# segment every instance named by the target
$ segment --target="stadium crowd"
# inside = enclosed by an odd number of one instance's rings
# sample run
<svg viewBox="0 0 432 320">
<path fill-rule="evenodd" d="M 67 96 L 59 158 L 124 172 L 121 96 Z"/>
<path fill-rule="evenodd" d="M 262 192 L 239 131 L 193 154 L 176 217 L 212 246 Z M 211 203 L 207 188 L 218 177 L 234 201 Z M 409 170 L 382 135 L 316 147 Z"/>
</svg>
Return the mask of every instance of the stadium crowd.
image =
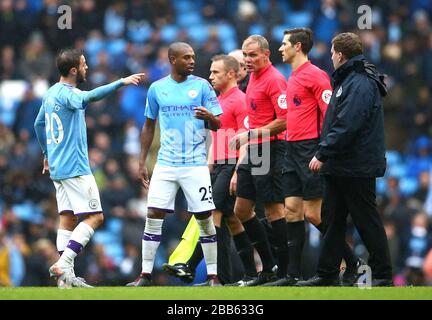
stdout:
<svg viewBox="0 0 432 320">
<path fill-rule="evenodd" d="M 197 58 L 194 74 L 208 79 L 212 55 L 233 51 L 249 34 L 262 34 L 269 40 L 273 64 L 288 78 L 291 69 L 282 63 L 278 50 L 285 29 L 293 27 L 310 27 L 314 32 L 314 48 L 310 54 L 311 61 L 331 75 L 330 42 L 336 32 L 354 31 L 359 33 L 365 45 L 365 56 L 387 75 L 388 96 L 384 101 L 388 168 L 385 177 L 378 180 L 379 205 L 389 242 L 396 285 L 432 285 L 432 167 L 432 2 L 424 0 L 367 1 L 323 0 L 319 1 L 247 0 L 140 0 L 118 1 L 0 0 L 0 286 L 42 286 L 53 285 L 46 271 L 58 258 L 55 242 L 58 215 L 54 187 L 48 176 L 42 174 L 42 157 L 33 126 L 45 90 L 59 79 L 53 58 L 60 48 L 74 46 L 84 50 L 89 66 L 89 79 L 80 89 L 92 88 L 131 73 L 146 72 L 147 85 L 126 87 L 108 98 L 92 104 L 86 111 L 90 164 L 101 194 L 101 200 L 106 219 L 85 251 L 76 260 L 76 272 L 95 285 L 123 285 L 134 278 L 141 268 L 141 239 L 146 217 L 146 192 L 141 186 L 138 176 L 139 135 L 144 122 L 145 101 L 148 85 L 170 73 L 167 57 L 168 44 L 173 41 L 185 41 L 193 45 Z M 175 279 L 167 277 L 161 267 L 177 244 L 189 219 L 183 197 L 179 193 L 175 214 L 165 221 L 162 242 L 156 258 L 154 282 L 158 284 L 182 284 Z M 320 233 L 309 225 L 302 270 L 304 278 L 313 274 L 320 245 Z M 372 29 L 358 30 L 358 6 L 369 2 L 372 9 Z M 59 29 L 57 8 L 64 3 L 72 7 L 72 29 Z M 359 257 L 367 254 L 355 229 L 350 228 L 347 237 Z M 155 160 L 158 144 L 154 142 L 149 162 L 151 170 Z"/>
</svg>

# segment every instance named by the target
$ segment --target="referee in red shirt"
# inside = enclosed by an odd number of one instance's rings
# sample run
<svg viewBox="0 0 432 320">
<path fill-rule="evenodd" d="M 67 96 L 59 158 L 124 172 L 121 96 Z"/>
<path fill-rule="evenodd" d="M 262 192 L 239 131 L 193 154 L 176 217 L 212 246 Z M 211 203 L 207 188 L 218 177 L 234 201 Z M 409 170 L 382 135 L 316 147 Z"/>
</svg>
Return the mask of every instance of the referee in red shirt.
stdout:
<svg viewBox="0 0 432 320">
<path fill-rule="evenodd" d="M 271 224 L 274 238 L 277 242 L 275 252 L 278 268 L 277 274 L 278 278 L 286 276 L 288 259 L 288 250 L 284 204 L 284 196 L 282 174 L 284 156 L 286 149 L 285 135 L 286 123 L 286 82 L 283 75 L 274 67 L 269 59 L 270 53 L 268 41 L 260 35 L 251 35 L 243 42 L 242 49 L 246 66 L 251 75 L 246 92 L 246 103 L 248 110 L 249 132 L 236 135 L 230 143 L 237 148 L 249 141 L 246 156 L 237 169 L 237 194 L 234 212 L 243 223 L 245 230 L 261 258 L 263 269 L 255 280 L 247 285 L 252 286 L 259 285 L 276 280 L 274 261 L 265 228 L 253 211 L 257 198 L 264 203 L 266 217 Z"/>
<path fill-rule="evenodd" d="M 321 219 L 321 209 L 323 193 L 321 178 L 318 174 L 314 174 L 309 168 L 309 161 L 315 154 L 317 150 L 325 113 L 332 94 L 332 89 L 329 77 L 326 72 L 320 69 L 311 63 L 307 56 L 313 45 L 313 32 L 307 28 L 297 28 L 285 31 L 283 41 L 279 50 L 282 54 L 283 62 L 291 65 L 292 73 L 287 82 L 286 98 L 287 104 L 287 115 L 286 140 L 288 141 L 284 172 L 285 192 L 285 210 L 286 214 L 289 252 L 289 262 L 287 276 L 267 285 L 283 286 L 293 285 L 300 280 L 301 272 L 300 268 L 302 252 L 305 239 L 305 218 L 322 232 L 324 228 Z M 346 244 L 344 257 L 350 272 L 357 272 L 356 265 L 357 261 L 348 245 Z"/>
</svg>

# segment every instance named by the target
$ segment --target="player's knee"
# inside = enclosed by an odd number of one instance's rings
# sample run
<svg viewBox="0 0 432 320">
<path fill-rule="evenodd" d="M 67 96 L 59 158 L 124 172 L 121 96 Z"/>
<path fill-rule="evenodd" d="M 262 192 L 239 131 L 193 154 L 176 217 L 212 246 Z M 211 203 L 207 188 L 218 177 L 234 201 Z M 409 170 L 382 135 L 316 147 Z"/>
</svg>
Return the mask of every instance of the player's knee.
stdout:
<svg viewBox="0 0 432 320">
<path fill-rule="evenodd" d="M 151 208 L 149 208 L 147 213 L 147 217 L 151 219 L 164 219 L 166 214 L 165 211 L 157 209 Z"/>
<path fill-rule="evenodd" d="M 243 208 L 240 206 L 235 205 L 234 212 L 237 218 L 242 222 L 244 222 L 252 218 L 254 214 L 253 211 L 246 208 Z"/>
<path fill-rule="evenodd" d="M 78 217 L 72 214 L 73 215 L 61 215 L 60 218 L 60 223 L 59 228 L 61 229 L 70 230 L 70 231 L 74 230 L 78 223 Z"/>
<path fill-rule="evenodd" d="M 232 234 L 237 234 L 241 232 L 244 229 L 242 224 L 240 220 L 234 215 L 230 215 L 232 216 L 225 217 L 225 223 L 227 224 L 228 228 Z"/>
<path fill-rule="evenodd" d="M 286 219 L 289 222 L 294 222 L 299 221 L 304 219 L 304 214 L 301 209 L 300 211 L 298 208 L 291 207 L 289 206 L 285 206 L 284 210 Z"/>
<path fill-rule="evenodd" d="M 319 213 L 307 211 L 306 210 L 305 215 L 306 217 L 309 222 L 316 226 L 320 224 L 321 222 L 321 218 Z"/>
<path fill-rule="evenodd" d="M 87 223 L 88 224 L 94 229 L 96 229 L 102 225 L 104 220 L 104 216 L 103 213 L 96 213 L 94 214 L 89 214 L 85 217 L 84 221 L 85 219 Z"/>
</svg>

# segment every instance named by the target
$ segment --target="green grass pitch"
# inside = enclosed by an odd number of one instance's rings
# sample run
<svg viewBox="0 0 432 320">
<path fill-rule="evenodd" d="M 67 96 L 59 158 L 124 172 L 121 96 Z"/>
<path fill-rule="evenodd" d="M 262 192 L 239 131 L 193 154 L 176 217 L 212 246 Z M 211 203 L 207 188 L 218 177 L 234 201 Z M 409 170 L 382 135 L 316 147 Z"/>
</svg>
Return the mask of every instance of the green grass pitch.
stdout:
<svg viewBox="0 0 432 320">
<path fill-rule="evenodd" d="M 267 288 L 263 287 L 246 288 L 224 287 L 202 287 L 198 288 L 192 287 L 150 287 L 136 288 L 114 287 L 98 287 L 91 289 L 76 288 L 68 289 L 60 289 L 52 287 L 24 287 L 22 288 L 0 288 L 0 300 L 432 300 L 432 287 L 409 287 L 375 288 L 368 289 L 327 287 L 313 288 L 278 287 Z"/>
</svg>

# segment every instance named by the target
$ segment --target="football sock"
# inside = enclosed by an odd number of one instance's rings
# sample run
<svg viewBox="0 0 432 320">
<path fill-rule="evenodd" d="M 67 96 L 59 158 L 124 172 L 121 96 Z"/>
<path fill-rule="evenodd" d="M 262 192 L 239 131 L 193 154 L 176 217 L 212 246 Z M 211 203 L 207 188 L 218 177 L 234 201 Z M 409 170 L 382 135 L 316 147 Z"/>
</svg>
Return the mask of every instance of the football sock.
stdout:
<svg viewBox="0 0 432 320">
<path fill-rule="evenodd" d="M 270 246 L 265 229 L 263 225 L 259 220 L 256 215 L 247 221 L 243 222 L 243 225 L 248 236 L 252 244 L 257 251 L 260 257 L 263 267 L 263 271 L 270 272 L 275 265 Z"/>
<path fill-rule="evenodd" d="M 275 251 L 276 257 L 278 261 L 277 266 L 278 264 L 278 269 L 277 274 L 279 278 L 285 277 L 287 273 L 288 261 L 289 257 L 288 248 L 287 231 L 286 233 L 287 227 L 287 223 L 284 217 L 280 219 L 271 222 L 272 229 L 272 233 L 274 238 Z"/>
<path fill-rule="evenodd" d="M 287 223 L 287 230 L 289 253 L 289 257 L 288 274 L 294 277 L 299 277 L 301 274 L 301 261 L 303 249 L 305 241 L 305 225 L 304 221 L 290 222 Z"/>
<path fill-rule="evenodd" d="M 57 249 L 60 256 L 61 256 L 67 245 L 71 236 L 73 231 L 71 231 L 64 229 L 58 229 L 57 233 L 56 244 Z"/>
<path fill-rule="evenodd" d="M 247 235 L 245 231 L 240 232 L 239 234 L 232 236 L 238 253 L 243 263 L 245 274 L 246 275 L 251 277 L 255 277 L 257 275 L 254 257 L 254 250 L 252 244 Z"/>
<path fill-rule="evenodd" d="M 163 219 L 157 219 L 147 218 L 143 235 L 142 242 L 142 273 L 152 274 L 153 267 L 156 253 L 161 241 L 161 235 L 162 231 Z"/>
<path fill-rule="evenodd" d="M 217 275 L 217 240 L 215 227 L 213 221 L 213 217 L 211 216 L 205 219 L 196 219 L 200 230 L 200 240 L 205 261 L 208 275 Z"/>
<path fill-rule="evenodd" d="M 94 231 L 86 222 L 81 222 L 73 231 L 71 235 L 67 245 L 64 251 L 59 260 L 59 265 L 63 268 L 72 267 L 74 263 L 75 258 L 87 244 L 94 233 Z"/>
</svg>

